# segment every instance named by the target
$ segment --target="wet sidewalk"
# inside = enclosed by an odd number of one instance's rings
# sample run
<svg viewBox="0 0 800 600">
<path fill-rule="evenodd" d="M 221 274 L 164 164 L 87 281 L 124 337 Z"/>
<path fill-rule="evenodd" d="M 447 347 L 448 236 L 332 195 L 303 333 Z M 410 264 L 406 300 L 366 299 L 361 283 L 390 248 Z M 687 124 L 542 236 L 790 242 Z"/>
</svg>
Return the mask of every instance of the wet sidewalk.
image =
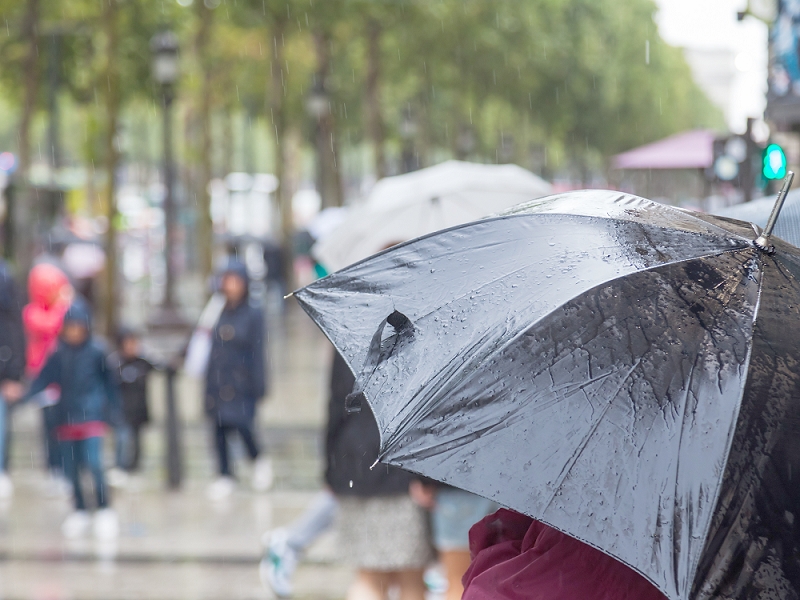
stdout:
<svg viewBox="0 0 800 600">
<path fill-rule="evenodd" d="M 115 492 L 113 504 L 120 516 L 121 534 L 114 542 L 97 541 L 90 536 L 77 540 L 65 540 L 60 533 L 60 524 L 71 509 L 67 497 L 47 497 L 40 477 L 17 477 L 17 492 L 11 504 L 0 508 L 0 599 L 73 600 L 183 599 L 190 600 L 260 599 L 271 597 L 260 585 L 257 568 L 261 553 L 260 536 L 266 529 L 289 522 L 301 512 L 314 494 L 309 491 L 276 491 L 259 495 L 242 489 L 222 503 L 206 500 L 203 483 L 189 484 L 182 492 L 165 492 L 159 488 L 150 488 L 145 480 L 132 482 L 127 489 Z M 337 561 L 334 532 L 328 532 L 312 549 L 299 569 L 295 580 L 297 598 L 342 599 L 351 571 Z"/>
</svg>

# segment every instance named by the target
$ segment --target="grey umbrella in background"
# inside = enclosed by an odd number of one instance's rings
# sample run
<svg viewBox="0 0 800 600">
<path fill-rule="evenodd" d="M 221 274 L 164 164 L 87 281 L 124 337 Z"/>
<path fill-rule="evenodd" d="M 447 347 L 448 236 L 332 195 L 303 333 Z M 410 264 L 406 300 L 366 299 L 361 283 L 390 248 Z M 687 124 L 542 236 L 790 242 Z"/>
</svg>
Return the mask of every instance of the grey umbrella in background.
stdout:
<svg viewBox="0 0 800 600">
<path fill-rule="evenodd" d="M 381 433 L 380 460 L 482 495 L 540 520 L 611 555 L 645 576 L 671 600 L 798 600 L 800 587 L 800 486 L 794 478 L 800 466 L 800 249 L 763 233 L 758 244 L 751 224 L 681 210 L 618 192 L 586 191 L 559 195 L 522 205 L 506 214 L 441 231 L 392 248 L 297 291 L 297 300 L 328 336 L 357 375 L 356 387 L 348 399 L 351 410 L 368 401 Z"/>
<path fill-rule="evenodd" d="M 800 188 L 788 193 L 780 217 L 775 226 L 774 235 L 800 248 Z M 718 215 L 753 223 L 764 229 L 775 202 L 775 196 L 768 196 L 748 202 L 739 204 L 714 211 Z"/>
</svg>

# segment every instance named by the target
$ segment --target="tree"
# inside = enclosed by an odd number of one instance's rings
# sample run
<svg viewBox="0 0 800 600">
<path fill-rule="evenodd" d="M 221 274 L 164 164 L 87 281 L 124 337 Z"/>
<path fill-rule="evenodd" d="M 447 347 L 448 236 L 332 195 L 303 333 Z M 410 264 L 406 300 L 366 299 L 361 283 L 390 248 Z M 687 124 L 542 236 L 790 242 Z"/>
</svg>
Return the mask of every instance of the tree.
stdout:
<svg viewBox="0 0 800 600">
<path fill-rule="evenodd" d="M 40 62 L 38 57 L 40 38 L 40 0 L 26 0 L 18 46 L 22 46 L 21 74 L 23 91 L 21 113 L 18 134 L 18 181 L 22 189 L 17 191 L 14 204 L 10 212 L 13 226 L 12 244 L 15 246 L 13 254 L 18 270 L 26 274 L 31 265 L 33 257 L 33 239 L 30 233 L 34 230 L 35 206 L 35 197 L 28 185 L 28 180 L 31 161 L 31 125 L 36 106 L 39 89 Z"/>
<path fill-rule="evenodd" d="M 119 161 L 119 152 L 117 138 L 120 105 L 118 61 L 118 24 L 117 3 L 113 0 L 104 0 L 102 16 L 105 39 L 104 53 L 106 62 L 104 72 L 107 85 L 105 96 L 106 117 L 105 146 L 105 170 L 107 175 L 105 193 L 106 214 L 108 223 L 106 235 L 105 300 L 104 306 L 105 332 L 109 337 L 115 335 L 117 328 L 118 297 L 117 244 L 117 230 L 118 224 L 116 198 L 116 174 Z"/>
<path fill-rule="evenodd" d="M 213 75 L 212 71 L 211 40 L 214 19 L 212 9 L 203 2 L 196 2 L 197 10 L 196 15 L 198 24 L 194 47 L 200 70 L 201 84 L 199 88 L 199 111 L 201 134 L 200 167 L 198 187 L 199 195 L 198 211 L 199 213 L 198 226 L 201 271 L 205 277 L 211 276 L 213 266 L 213 227 L 211 219 L 209 185 L 212 178 L 212 143 L 211 120 Z"/>
</svg>

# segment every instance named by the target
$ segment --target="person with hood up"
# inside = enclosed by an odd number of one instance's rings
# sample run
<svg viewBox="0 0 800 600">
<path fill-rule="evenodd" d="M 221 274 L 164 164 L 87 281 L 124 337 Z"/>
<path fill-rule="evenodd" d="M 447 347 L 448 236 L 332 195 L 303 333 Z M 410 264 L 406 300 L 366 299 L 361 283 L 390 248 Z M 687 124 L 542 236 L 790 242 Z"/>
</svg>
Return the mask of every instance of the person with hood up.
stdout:
<svg viewBox="0 0 800 600">
<path fill-rule="evenodd" d="M 273 477 L 271 461 L 262 454 L 254 433 L 254 423 L 257 403 L 266 394 L 265 325 L 262 310 L 249 304 L 248 289 L 249 279 L 245 265 L 236 259 L 231 259 L 221 275 L 220 289 L 225 298 L 225 306 L 213 330 L 210 353 L 206 373 L 205 408 L 212 422 L 220 477 L 208 488 L 208 497 L 213 500 L 220 500 L 231 494 L 235 484 L 228 446 L 229 439 L 235 432 L 240 436 L 253 463 L 252 487 L 257 491 L 264 491 L 271 486 Z"/>
<path fill-rule="evenodd" d="M 53 264 L 47 263 L 39 263 L 32 268 L 28 277 L 28 287 L 29 303 L 23 308 L 23 322 L 27 340 L 26 363 L 26 374 L 30 377 L 35 377 L 43 367 L 47 359 L 57 347 L 59 334 L 65 314 L 69 308 L 73 295 L 72 287 L 66 274 Z"/>
<path fill-rule="evenodd" d="M 0 260 L 0 499 L 9 498 L 13 492 L 13 485 L 7 474 L 7 439 L 6 435 L 7 425 L 7 402 L 17 401 L 22 395 L 22 384 L 20 383 L 24 373 L 25 361 L 25 341 L 21 318 L 21 306 L 14 281 L 4 261 Z"/>
<path fill-rule="evenodd" d="M 50 356 L 29 390 L 28 397 L 34 396 L 53 384 L 60 388 L 60 400 L 52 407 L 54 430 L 61 452 L 63 470 L 72 484 L 75 511 L 63 522 L 62 531 L 66 537 L 77 537 L 84 534 L 92 523 L 81 486 L 81 469 L 87 468 L 93 476 L 97 510 L 93 522 L 95 536 L 102 538 L 116 537 L 119 528 L 116 514 L 109 506 L 109 498 L 103 468 L 102 452 L 106 423 L 117 425 L 121 422 L 120 398 L 113 371 L 107 363 L 105 350 L 91 339 L 91 315 L 84 300 L 79 298 L 74 301 L 65 315 L 58 348 Z"/>
<path fill-rule="evenodd" d="M 22 317 L 27 344 L 26 357 L 26 375 L 30 380 L 37 376 L 48 358 L 56 349 L 64 316 L 68 309 L 74 293 L 67 274 L 53 264 L 45 262 L 33 266 L 28 277 L 28 289 L 29 303 L 23 308 Z M 42 416 L 46 459 L 54 489 L 61 489 L 63 482 L 61 475 L 62 461 L 58 450 L 59 446 L 54 433 L 54 412 L 52 406 L 59 400 L 55 388 L 45 390 L 39 399 L 43 407 Z"/>
<path fill-rule="evenodd" d="M 463 579 L 464 589 L 462 600 L 668 600 L 658 589 L 631 568 L 596 549 L 525 515 L 506 509 L 501 509 L 474 525 L 470 531 L 471 564 Z"/>
</svg>

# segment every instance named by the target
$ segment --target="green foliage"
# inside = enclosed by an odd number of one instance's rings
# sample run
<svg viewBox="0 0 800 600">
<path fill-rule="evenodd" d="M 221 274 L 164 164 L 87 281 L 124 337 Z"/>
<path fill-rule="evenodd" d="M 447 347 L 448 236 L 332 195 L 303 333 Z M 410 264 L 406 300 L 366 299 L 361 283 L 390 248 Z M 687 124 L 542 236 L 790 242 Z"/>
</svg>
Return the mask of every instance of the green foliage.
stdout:
<svg viewBox="0 0 800 600">
<path fill-rule="evenodd" d="M 687 128 L 720 125 L 720 116 L 696 86 L 680 51 L 661 41 L 653 18 L 656 8 L 652 0 L 194 0 L 195 6 L 181 6 L 174 0 L 41 0 L 42 32 L 63 31 L 60 64 L 65 92 L 86 114 L 94 136 L 103 119 L 90 112 L 102 110 L 105 41 L 100 21 L 104 1 L 118 2 L 120 45 L 116 58 L 124 110 L 151 102 L 156 94 L 150 78 L 149 40 L 160 27 L 170 26 L 181 38 L 183 71 L 178 101 L 192 116 L 199 105 L 204 73 L 211 77 L 211 109 L 216 118 L 238 111 L 272 124 L 270 97 L 279 93 L 288 127 L 308 133 L 312 127 L 304 105 L 318 65 L 314 35 L 326 40 L 331 67 L 326 82 L 340 143 L 353 148 L 367 140 L 365 96 L 368 56 L 367 27 L 380 26 L 380 106 L 390 148 L 401 144 L 404 114 L 416 121 L 415 145 L 421 154 L 460 154 L 491 161 L 510 157 L 526 165 L 531 146 L 546 146 L 551 163 L 581 167 L 601 166 L 609 155 Z M 20 103 L 26 40 L 17 35 L 26 0 L 0 0 L 5 35 L 0 35 L 0 83 L 10 104 Z M 212 32 L 202 49 L 196 44 L 203 1 L 213 14 Z M 279 44 L 285 58 L 275 88 L 271 59 Z M 95 159 L 95 144 L 83 143 L 83 159 Z M 42 46 L 40 72 L 47 73 L 47 53 Z"/>
</svg>

